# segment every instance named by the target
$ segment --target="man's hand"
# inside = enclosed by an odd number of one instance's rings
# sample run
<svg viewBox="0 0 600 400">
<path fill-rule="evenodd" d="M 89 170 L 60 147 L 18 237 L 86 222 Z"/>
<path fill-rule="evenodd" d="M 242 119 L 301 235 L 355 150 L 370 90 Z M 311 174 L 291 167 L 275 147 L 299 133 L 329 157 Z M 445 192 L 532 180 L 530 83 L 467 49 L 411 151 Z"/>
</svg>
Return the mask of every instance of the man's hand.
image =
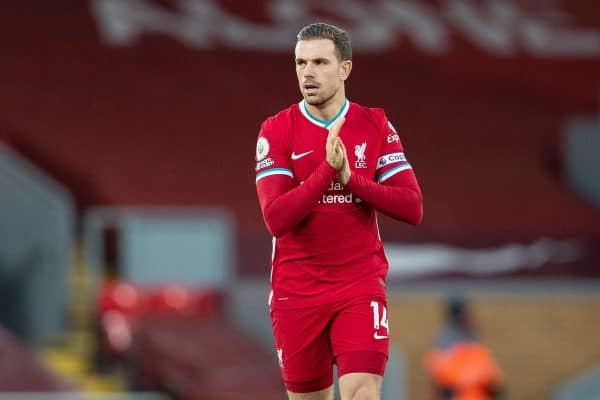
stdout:
<svg viewBox="0 0 600 400">
<path fill-rule="evenodd" d="M 329 164 L 335 169 L 339 171 L 344 165 L 344 153 L 341 140 L 339 137 L 339 132 L 342 126 L 345 121 L 345 117 L 341 117 L 331 125 L 327 139 L 326 144 L 326 159 Z"/>
<path fill-rule="evenodd" d="M 338 175 L 338 180 L 341 184 L 345 186 L 348 182 L 350 178 L 351 174 L 351 170 L 349 164 L 348 158 L 345 146 L 341 140 L 340 138 L 340 144 L 342 149 L 343 155 L 343 165 L 341 169 L 339 170 Z"/>
</svg>

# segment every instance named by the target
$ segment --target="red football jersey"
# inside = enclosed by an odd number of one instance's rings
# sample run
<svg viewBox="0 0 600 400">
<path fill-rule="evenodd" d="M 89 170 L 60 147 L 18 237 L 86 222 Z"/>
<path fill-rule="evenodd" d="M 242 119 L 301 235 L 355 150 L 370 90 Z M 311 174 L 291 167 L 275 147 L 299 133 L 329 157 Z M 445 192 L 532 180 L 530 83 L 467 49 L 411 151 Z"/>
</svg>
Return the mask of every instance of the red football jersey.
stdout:
<svg viewBox="0 0 600 400">
<path fill-rule="evenodd" d="M 303 100 L 267 119 L 262 125 L 257 142 L 256 161 L 256 182 L 259 199 L 267 227 L 274 236 L 272 257 L 270 307 L 301 307 L 325 303 L 359 295 L 385 295 L 385 280 L 388 266 L 378 229 L 375 208 L 411 223 L 418 223 L 421 217 L 421 194 L 411 166 L 407 161 L 398 134 L 381 109 L 364 107 L 346 100 L 340 112 L 330 121 L 321 120 L 310 114 Z M 345 145 L 352 176 L 346 187 L 337 182 L 337 173 L 325 160 L 325 145 L 329 126 L 342 116 L 346 118 L 339 135 Z M 383 187 L 393 181 L 398 187 L 392 196 Z"/>
</svg>

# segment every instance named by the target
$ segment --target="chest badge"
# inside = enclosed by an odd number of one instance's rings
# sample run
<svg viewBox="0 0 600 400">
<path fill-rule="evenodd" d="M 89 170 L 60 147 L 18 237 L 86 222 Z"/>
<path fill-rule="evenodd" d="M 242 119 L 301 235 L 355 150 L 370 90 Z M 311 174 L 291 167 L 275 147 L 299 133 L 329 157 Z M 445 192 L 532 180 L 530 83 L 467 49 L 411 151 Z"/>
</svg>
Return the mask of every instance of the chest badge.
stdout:
<svg viewBox="0 0 600 400">
<path fill-rule="evenodd" d="M 359 145 L 355 145 L 354 149 L 354 153 L 356 157 L 355 166 L 355 168 L 367 168 L 366 161 L 365 151 L 366 151 L 367 142 L 366 141 Z"/>
</svg>

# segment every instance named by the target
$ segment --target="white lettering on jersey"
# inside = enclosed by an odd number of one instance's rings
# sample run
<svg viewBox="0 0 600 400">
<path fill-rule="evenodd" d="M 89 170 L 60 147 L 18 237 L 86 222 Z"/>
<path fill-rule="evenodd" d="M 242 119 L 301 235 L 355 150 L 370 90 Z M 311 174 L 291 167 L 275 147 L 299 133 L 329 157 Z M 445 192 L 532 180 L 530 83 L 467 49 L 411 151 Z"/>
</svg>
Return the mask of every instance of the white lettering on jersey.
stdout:
<svg viewBox="0 0 600 400">
<path fill-rule="evenodd" d="M 256 167 L 256 171 L 258 171 L 261 169 L 271 166 L 275 164 L 274 160 L 270 157 L 269 157 L 257 163 Z"/>
<path fill-rule="evenodd" d="M 359 145 L 355 145 L 354 152 L 356 157 L 355 166 L 357 168 L 366 168 L 366 158 L 365 154 L 367 143 L 366 141 Z"/>
<path fill-rule="evenodd" d="M 352 193 L 344 195 L 340 194 L 324 194 L 319 202 L 321 204 L 350 204 L 354 202 L 360 202 L 360 199 L 354 199 Z"/>
<path fill-rule="evenodd" d="M 382 168 L 387 165 L 395 163 L 403 162 L 407 161 L 405 156 L 403 152 L 394 152 L 396 153 L 392 153 L 381 156 L 378 160 L 376 169 L 379 170 L 378 169 Z"/>
<path fill-rule="evenodd" d="M 387 143 L 391 143 L 394 142 L 399 143 L 400 139 L 398 134 L 391 134 L 387 136 Z"/>
<path fill-rule="evenodd" d="M 346 194 L 324 194 L 321 199 L 317 203 L 324 204 L 343 204 L 360 203 L 362 200 L 351 193 Z M 337 182 L 331 182 L 327 190 L 329 191 L 336 192 L 343 191 L 344 187 L 341 183 Z"/>
<path fill-rule="evenodd" d="M 340 183 L 336 181 L 337 182 L 331 182 L 329 188 L 328 186 L 328 190 L 333 191 L 340 191 L 344 190 L 344 186 Z"/>
</svg>

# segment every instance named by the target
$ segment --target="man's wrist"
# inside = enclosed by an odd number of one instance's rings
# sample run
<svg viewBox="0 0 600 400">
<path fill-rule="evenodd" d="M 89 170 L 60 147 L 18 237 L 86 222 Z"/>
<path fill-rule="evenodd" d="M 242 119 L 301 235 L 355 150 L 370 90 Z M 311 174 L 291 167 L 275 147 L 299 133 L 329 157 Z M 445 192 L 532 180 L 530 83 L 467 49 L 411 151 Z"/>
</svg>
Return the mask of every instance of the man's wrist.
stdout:
<svg viewBox="0 0 600 400">
<path fill-rule="evenodd" d="M 338 179 L 341 184 L 345 186 L 348 184 L 352 175 L 351 171 L 345 171 L 343 170 L 338 173 Z"/>
<path fill-rule="evenodd" d="M 320 169 L 322 173 L 323 173 L 328 176 L 331 176 L 334 180 L 339 171 L 326 160 L 325 161 L 318 169 Z"/>
<path fill-rule="evenodd" d="M 354 173 L 350 173 L 348 177 L 348 179 L 345 185 L 344 186 L 350 190 L 357 185 L 357 181 Z"/>
</svg>

